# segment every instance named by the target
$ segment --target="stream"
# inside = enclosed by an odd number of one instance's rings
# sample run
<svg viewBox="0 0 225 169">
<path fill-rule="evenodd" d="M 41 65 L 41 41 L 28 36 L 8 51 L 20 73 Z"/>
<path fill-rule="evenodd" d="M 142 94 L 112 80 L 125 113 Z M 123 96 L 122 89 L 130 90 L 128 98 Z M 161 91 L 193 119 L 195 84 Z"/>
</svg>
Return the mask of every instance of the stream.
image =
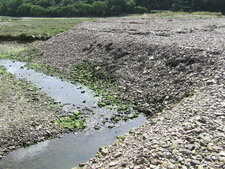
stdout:
<svg viewBox="0 0 225 169">
<path fill-rule="evenodd" d="M 97 104 L 100 98 L 94 97 L 92 91 L 82 84 L 72 84 L 55 77 L 49 76 L 24 67 L 27 63 L 1 59 L 0 62 L 0 66 L 5 67 L 8 72 L 14 75 L 18 79 L 25 79 L 34 84 L 42 91 L 56 101 L 64 105 L 63 109 L 68 112 L 73 112 L 79 110 L 88 110 L 96 113 L 90 113 L 88 121 L 86 119 L 87 130 L 75 133 L 61 135 L 60 138 L 45 141 L 25 148 L 21 148 L 10 153 L 0 161 L 0 169 L 69 169 L 76 166 L 80 163 L 84 162 L 95 156 L 99 147 L 106 146 L 112 144 L 116 137 L 117 136 L 129 131 L 130 129 L 135 128 L 146 122 L 146 118 L 142 115 L 135 119 L 125 122 L 121 121 L 112 128 L 107 128 L 111 126 L 104 126 L 99 129 L 101 130 L 94 130 L 93 127 L 100 124 L 101 118 L 110 118 L 113 114 L 118 113 L 114 110 L 109 110 L 103 107 L 98 107 Z"/>
</svg>

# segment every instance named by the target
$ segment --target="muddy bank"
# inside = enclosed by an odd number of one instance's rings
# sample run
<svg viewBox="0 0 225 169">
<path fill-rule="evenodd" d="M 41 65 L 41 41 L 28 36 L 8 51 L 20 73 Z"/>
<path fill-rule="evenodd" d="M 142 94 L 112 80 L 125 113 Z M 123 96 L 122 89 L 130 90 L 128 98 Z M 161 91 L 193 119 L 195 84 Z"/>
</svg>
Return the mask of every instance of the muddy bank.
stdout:
<svg viewBox="0 0 225 169">
<path fill-rule="evenodd" d="M 112 77 L 116 79 L 116 83 L 119 89 L 117 95 L 122 98 L 135 102 L 142 111 L 150 114 L 156 111 L 161 111 L 164 106 L 170 103 L 178 101 L 183 98 L 192 94 L 192 87 L 198 86 L 205 83 L 213 70 L 217 67 L 218 57 L 223 49 L 225 40 L 224 35 L 225 30 L 224 17 L 220 18 L 211 17 L 203 18 L 199 17 L 195 18 L 187 17 L 182 18 L 143 18 L 131 19 L 127 18 L 105 19 L 93 22 L 84 23 L 49 40 L 39 46 L 40 54 L 37 60 L 39 63 L 52 66 L 64 71 L 70 70 L 74 65 L 78 65 L 85 62 L 93 63 L 100 68 L 102 67 L 108 71 Z"/>
<path fill-rule="evenodd" d="M 19 147 L 24 147 L 52 137 L 61 132 L 60 128 L 52 124 L 52 123 L 57 117 L 60 113 L 61 110 L 58 108 L 53 106 L 49 108 L 53 103 L 45 94 L 39 92 L 37 88 L 27 82 L 23 80 L 17 80 L 11 75 L 7 73 L 0 67 L 0 117 L 1 115 L 0 124 L 0 159 L 6 154 L 11 151 Z"/>
</svg>

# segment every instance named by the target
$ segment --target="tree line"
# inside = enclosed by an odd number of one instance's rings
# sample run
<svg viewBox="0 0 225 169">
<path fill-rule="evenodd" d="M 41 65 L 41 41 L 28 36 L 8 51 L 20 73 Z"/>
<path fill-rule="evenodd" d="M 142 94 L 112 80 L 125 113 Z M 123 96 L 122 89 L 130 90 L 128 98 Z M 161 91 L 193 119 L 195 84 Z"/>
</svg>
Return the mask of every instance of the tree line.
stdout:
<svg viewBox="0 0 225 169">
<path fill-rule="evenodd" d="M 0 0 L 0 16 L 21 16 L 44 17 L 66 17 L 89 16 L 110 16 L 126 14 L 133 14 L 135 13 L 140 14 L 149 12 L 152 10 L 162 10 L 183 11 L 187 12 L 198 11 L 210 11 L 221 12 L 225 15 L 225 0 Z"/>
</svg>

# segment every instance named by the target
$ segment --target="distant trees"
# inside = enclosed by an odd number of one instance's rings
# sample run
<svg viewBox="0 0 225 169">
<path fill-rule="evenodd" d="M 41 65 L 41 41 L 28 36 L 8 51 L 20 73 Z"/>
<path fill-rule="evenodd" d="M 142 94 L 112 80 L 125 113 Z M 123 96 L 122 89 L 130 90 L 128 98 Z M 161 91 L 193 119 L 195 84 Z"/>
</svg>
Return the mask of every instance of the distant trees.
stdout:
<svg viewBox="0 0 225 169">
<path fill-rule="evenodd" d="M 220 11 L 225 14 L 225 0 L 0 0 L 0 15 L 13 16 L 37 16 L 60 17 L 91 16 L 108 16 L 126 14 L 139 13 L 143 13 L 148 12 L 152 10 L 163 10 L 186 11 Z"/>
<path fill-rule="evenodd" d="M 172 5 L 172 10 L 178 11 L 176 10 L 185 11 L 217 11 L 215 12 L 224 11 L 225 9 L 225 0 L 174 0 L 173 4 Z"/>
<path fill-rule="evenodd" d="M 107 12 L 107 5 L 106 1 L 94 1 L 92 4 L 92 15 L 95 16 L 106 16 L 107 15 L 106 10 Z"/>
</svg>

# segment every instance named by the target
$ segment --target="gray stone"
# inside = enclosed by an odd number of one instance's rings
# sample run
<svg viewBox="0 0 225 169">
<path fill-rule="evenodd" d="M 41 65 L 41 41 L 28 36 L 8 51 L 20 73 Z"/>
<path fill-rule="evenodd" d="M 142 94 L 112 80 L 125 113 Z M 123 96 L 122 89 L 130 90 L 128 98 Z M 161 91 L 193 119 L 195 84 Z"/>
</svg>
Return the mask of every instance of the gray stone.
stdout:
<svg viewBox="0 0 225 169">
<path fill-rule="evenodd" d="M 104 147 L 100 147 L 99 150 L 100 153 L 104 156 L 105 156 L 109 153 L 108 148 Z"/>
<path fill-rule="evenodd" d="M 143 164 L 146 162 L 145 158 L 141 157 L 142 158 L 138 158 L 133 162 L 138 165 Z"/>
<path fill-rule="evenodd" d="M 194 144 L 187 144 L 189 145 L 185 145 L 185 149 L 186 148 L 190 150 L 192 150 L 196 147 L 195 146 Z"/>
<path fill-rule="evenodd" d="M 224 157 L 225 157 L 225 151 L 221 151 L 218 155 Z"/>
<path fill-rule="evenodd" d="M 205 141 L 210 142 L 211 140 L 211 138 L 209 134 L 207 133 L 202 133 L 198 136 Z"/>
<path fill-rule="evenodd" d="M 185 155 L 189 155 L 191 152 L 190 151 L 186 149 L 181 149 L 183 150 L 179 150 L 179 152 Z"/>
<path fill-rule="evenodd" d="M 205 83 L 208 85 L 212 85 L 217 83 L 218 82 L 214 79 L 210 79 L 212 80 L 209 80 Z"/>
<path fill-rule="evenodd" d="M 109 166 L 112 167 L 117 165 L 118 163 L 118 161 L 113 161 L 109 163 Z"/>
<path fill-rule="evenodd" d="M 122 157 L 122 153 L 117 153 L 113 156 L 116 158 L 120 157 L 121 155 Z"/>
<path fill-rule="evenodd" d="M 121 166 L 122 167 L 126 167 L 127 164 L 126 163 L 122 163 Z"/>
<path fill-rule="evenodd" d="M 191 160 L 191 165 L 195 165 L 193 166 L 197 165 L 200 165 L 200 162 L 197 160 Z"/>
</svg>

